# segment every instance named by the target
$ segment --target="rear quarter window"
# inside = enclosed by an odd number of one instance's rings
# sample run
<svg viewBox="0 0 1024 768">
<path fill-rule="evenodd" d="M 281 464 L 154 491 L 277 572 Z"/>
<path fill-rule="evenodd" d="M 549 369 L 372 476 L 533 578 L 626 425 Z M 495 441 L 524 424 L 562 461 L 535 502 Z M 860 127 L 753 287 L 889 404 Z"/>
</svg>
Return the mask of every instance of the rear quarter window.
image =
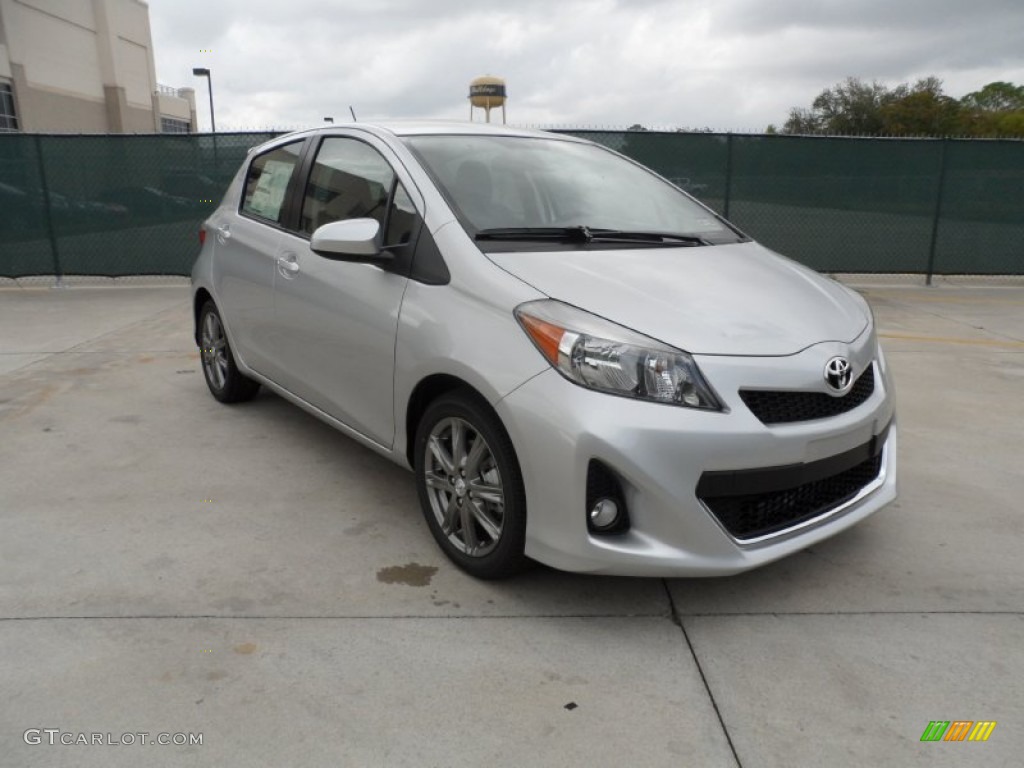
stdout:
<svg viewBox="0 0 1024 768">
<path fill-rule="evenodd" d="M 258 156 L 252 160 L 247 173 L 241 210 L 245 213 L 281 225 L 286 193 L 298 162 L 302 141 L 297 141 L 274 149 Z"/>
</svg>

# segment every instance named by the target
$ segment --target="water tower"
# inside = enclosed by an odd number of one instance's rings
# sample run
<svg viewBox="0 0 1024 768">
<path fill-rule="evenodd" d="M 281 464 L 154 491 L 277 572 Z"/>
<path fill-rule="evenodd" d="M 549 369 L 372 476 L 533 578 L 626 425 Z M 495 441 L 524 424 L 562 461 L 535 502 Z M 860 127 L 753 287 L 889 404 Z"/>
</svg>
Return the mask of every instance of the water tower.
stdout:
<svg viewBox="0 0 1024 768">
<path fill-rule="evenodd" d="M 470 118 L 472 122 L 473 108 L 481 108 L 485 110 L 487 122 L 490 122 L 490 112 L 492 108 L 501 107 L 503 125 L 505 121 L 506 90 L 505 81 L 499 77 L 487 75 L 471 80 L 469 92 L 470 108 Z"/>
</svg>

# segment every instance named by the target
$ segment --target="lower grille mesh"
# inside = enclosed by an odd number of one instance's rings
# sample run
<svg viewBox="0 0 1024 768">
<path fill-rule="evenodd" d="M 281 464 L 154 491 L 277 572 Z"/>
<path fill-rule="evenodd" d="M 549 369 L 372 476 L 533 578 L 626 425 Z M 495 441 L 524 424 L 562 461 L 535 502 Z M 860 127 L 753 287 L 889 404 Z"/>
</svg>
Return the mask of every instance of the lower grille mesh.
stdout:
<svg viewBox="0 0 1024 768">
<path fill-rule="evenodd" d="M 833 476 L 774 492 L 744 495 L 722 496 L 701 499 L 731 535 L 740 540 L 757 538 L 784 530 L 816 517 L 854 497 L 863 488 L 877 478 L 881 470 L 882 454 L 878 453 L 865 461 Z"/>
</svg>

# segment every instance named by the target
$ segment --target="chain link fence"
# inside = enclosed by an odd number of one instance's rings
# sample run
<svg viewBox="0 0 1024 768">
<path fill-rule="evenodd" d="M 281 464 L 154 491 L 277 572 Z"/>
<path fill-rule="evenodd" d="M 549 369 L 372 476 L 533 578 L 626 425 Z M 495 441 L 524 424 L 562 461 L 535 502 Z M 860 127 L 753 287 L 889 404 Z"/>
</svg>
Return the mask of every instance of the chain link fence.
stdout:
<svg viewBox="0 0 1024 768">
<path fill-rule="evenodd" d="M 763 244 L 823 272 L 1024 275 L 1024 142 L 1018 140 L 892 139 L 685 133 L 566 131 L 606 145 L 649 166 L 716 210 Z"/>
<path fill-rule="evenodd" d="M 249 149 L 277 134 L 245 134 L 72 136 L 3 134 L 0 140 L 0 277 L 51 275 L 123 276 L 128 275 L 188 275 L 199 250 L 198 227 L 219 201 Z"/>
<path fill-rule="evenodd" d="M 1024 142 L 1010 140 L 884 139 L 632 131 L 564 130 L 613 148 L 649 166 L 720 213 L 765 245 L 823 272 L 1008 275 L 1024 275 Z M 0 277 L 14 278 L 37 275 L 188 275 L 198 251 L 197 227 L 219 201 L 249 148 L 277 135 L 271 132 L 238 134 L 75 136 L 0 134 Z"/>
</svg>

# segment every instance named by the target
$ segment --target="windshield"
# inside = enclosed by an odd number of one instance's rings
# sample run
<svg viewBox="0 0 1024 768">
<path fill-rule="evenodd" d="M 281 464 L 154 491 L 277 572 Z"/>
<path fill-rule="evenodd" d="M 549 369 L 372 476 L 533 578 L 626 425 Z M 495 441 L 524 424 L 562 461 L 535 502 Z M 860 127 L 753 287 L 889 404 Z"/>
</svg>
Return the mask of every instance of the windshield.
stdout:
<svg viewBox="0 0 1024 768">
<path fill-rule="evenodd" d="M 635 247 L 640 239 L 622 239 L 627 233 L 666 235 L 665 241 L 649 239 L 644 244 L 672 245 L 734 242 L 745 239 L 672 185 L 636 165 L 599 146 L 557 139 L 467 135 L 410 136 L 406 141 L 428 170 L 470 234 L 486 242 L 482 247 L 495 248 L 495 241 L 524 240 L 550 244 L 565 240 L 578 247 L 583 240 L 576 235 L 581 228 L 595 235 L 584 243 L 612 241 L 599 236 L 602 230 L 616 232 L 619 241 Z M 557 236 L 559 229 L 567 232 L 565 239 Z M 689 234 L 689 242 L 677 238 Z"/>
</svg>

